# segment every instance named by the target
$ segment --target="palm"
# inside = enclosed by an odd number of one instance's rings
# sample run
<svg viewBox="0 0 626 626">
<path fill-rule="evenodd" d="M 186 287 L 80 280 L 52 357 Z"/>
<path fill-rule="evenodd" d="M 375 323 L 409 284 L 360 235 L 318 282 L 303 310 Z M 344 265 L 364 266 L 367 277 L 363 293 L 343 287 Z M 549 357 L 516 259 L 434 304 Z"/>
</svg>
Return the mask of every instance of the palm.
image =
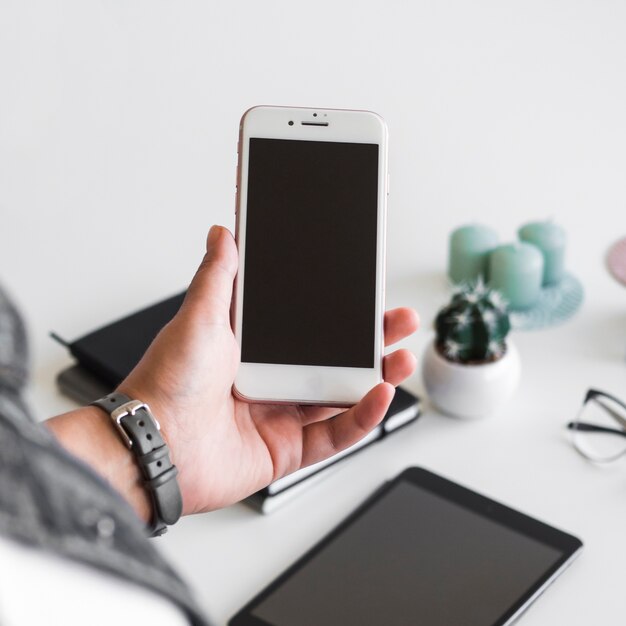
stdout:
<svg viewBox="0 0 626 626">
<path fill-rule="evenodd" d="M 243 498 L 276 478 L 299 468 L 303 460 L 303 427 L 312 419 L 332 414 L 332 409 L 248 403 L 235 398 L 230 391 L 238 365 L 238 348 L 230 327 L 213 327 L 201 338 L 190 331 L 190 324 L 171 323 L 151 347 L 151 352 L 172 353 L 170 345 L 177 344 L 179 358 L 169 358 L 170 377 L 161 376 L 164 393 L 157 410 L 160 415 L 175 414 L 184 418 L 168 424 L 168 430 L 178 442 L 173 448 L 176 463 L 181 471 L 180 481 L 193 477 L 188 485 L 181 485 L 186 496 L 185 509 L 190 513 L 221 507 Z M 140 374 L 154 378 L 152 374 L 138 369 L 125 384 L 137 385 L 135 378 Z M 208 352 L 196 347 L 209 344 L 219 349 Z M 157 353 L 145 362 L 163 361 Z"/>
</svg>

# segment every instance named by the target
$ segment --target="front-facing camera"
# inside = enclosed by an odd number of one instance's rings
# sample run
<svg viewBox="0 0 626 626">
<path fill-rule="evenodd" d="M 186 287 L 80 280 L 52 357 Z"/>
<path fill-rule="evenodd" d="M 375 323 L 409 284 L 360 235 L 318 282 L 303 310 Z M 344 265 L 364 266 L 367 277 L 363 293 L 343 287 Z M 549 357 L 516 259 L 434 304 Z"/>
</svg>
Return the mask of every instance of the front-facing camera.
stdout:
<svg viewBox="0 0 626 626">
<path fill-rule="evenodd" d="M 289 126 L 293 126 L 294 122 L 293 121 L 289 121 L 288 124 Z"/>
</svg>

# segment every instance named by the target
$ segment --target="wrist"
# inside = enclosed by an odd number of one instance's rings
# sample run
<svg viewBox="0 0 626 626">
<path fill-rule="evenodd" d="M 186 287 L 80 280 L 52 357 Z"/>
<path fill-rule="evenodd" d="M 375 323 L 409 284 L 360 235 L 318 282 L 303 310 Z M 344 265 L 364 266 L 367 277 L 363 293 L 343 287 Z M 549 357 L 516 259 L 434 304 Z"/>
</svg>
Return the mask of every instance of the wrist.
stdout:
<svg viewBox="0 0 626 626">
<path fill-rule="evenodd" d="M 130 396 L 118 390 L 91 403 L 98 408 L 111 420 L 112 425 L 128 449 L 132 451 L 133 457 L 141 473 L 144 485 L 151 503 L 152 514 L 147 530 L 152 537 L 165 533 L 168 525 L 174 524 L 179 520 L 182 510 L 182 497 L 177 478 L 178 470 L 171 460 L 169 447 L 164 439 L 159 422 L 144 399 Z"/>
<path fill-rule="evenodd" d="M 92 406 L 87 406 L 47 420 L 46 425 L 54 434 L 59 442 L 72 454 L 94 470 L 112 486 L 133 507 L 140 519 L 147 523 L 152 516 L 152 507 L 144 486 L 142 476 L 131 451 L 125 445 L 113 427 L 110 419 L 102 410 Z"/>
<path fill-rule="evenodd" d="M 171 402 L 152 385 L 137 385 L 125 380 L 118 387 L 115 391 L 129 397 L 139 399 L 149 406 L 152 413 L 160 425 L 160 434 L 168 447 L 172 464 L 178 468 L 178 482 L 181 492 L 183 503 L 182 516 L 195 512 L 188 508 L 189 499 L 186 495 L 187 476 L 185 456 L 182 452 L 181 439 L 176 417 L 176 413 L 172 406 Z"/>
</svg>

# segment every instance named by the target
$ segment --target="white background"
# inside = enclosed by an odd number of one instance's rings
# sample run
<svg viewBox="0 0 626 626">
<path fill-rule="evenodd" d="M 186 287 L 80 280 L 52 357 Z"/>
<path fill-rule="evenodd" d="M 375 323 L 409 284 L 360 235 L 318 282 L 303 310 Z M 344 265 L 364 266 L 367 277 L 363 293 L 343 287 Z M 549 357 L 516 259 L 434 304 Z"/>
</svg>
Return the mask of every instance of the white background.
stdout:
<svg viewBox="0 0 626 626">
<path fill-rule="evenodd" d="M 384 480 L 410 464 L 421 464 L 583 537 L 585 553 L 524 618 L 524 624 L 622 624 L 625 615 L 626 475 L 624 463 L 600 471 L 571 451 L 562 427 L 574 414 L 588 385 L 594 385 L 626 398 L 626 291 L 609 277 L 603 265 L 607 247 L 626 232 L 626 3 L 617 1 L 435 2 L 216 2 L 3 0 L 0 9 L 0 277 L 28 316 L 35 379 L 29 396 L 41 418 L 73 406 L 55 391 L 54 376 L 70 359 L 46 335 L 52 328 L 68 339 L 185 287 L 201 258 L 207 229 L 214 222 L 233 227 L 237 124 L 243 110 L 260 103 L 373 109 L 386 117 L 390 130 L 391 193 L 389 210 L 388 305 L 412 305 L 421 311 L 425 327 L 408 345 L 420 354 L 429 339 L 432 316 L 446 299 L 444 280 L 447 235 L 456 226 L 474 220 L 492 225 L 508 241 L 522 222 L 552 216 L 569 231 L 568 266 L 586 285 L 586 303 L 576 319 L 559 329 L 517 335 L 524 375 L 517 396 L 500 415 L 475 423 L 457 422 L 428 410 L 417 425 L 355 459 L 276 515 L 264 518 L 240 506 L 183 521 L 158 543 L 193 586 L 201 602 L 221 623 Z M 419 375 L 406 385 L 421 394 Z"/>
</svg>

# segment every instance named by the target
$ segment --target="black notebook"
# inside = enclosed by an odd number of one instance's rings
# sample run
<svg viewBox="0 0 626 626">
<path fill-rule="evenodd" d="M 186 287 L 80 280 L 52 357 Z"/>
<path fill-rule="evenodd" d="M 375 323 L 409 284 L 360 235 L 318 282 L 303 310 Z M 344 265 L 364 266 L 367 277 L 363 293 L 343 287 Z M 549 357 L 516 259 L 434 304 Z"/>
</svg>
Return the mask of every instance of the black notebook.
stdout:
<svg viewBox="0 0 626 626">
<path fill-rule="evenodd" d="M 92 389 L 97 390 L 104 389 L 104 395 L 117 386 L 130 372 L 143 355 L 152 341 L 164 325 L 170 321 L 179 309 L 185 296 L 184 292 L 145 308 L 87 334 L 71 342 L 65 342 L 53 333 L 53 337 L 65 345 L 76 360 L 78 365 L 63 371 L 56 380 L 64 393 L 81 402 L 90 401 L 102 396 L 90 397 Z"/>
</svg>

